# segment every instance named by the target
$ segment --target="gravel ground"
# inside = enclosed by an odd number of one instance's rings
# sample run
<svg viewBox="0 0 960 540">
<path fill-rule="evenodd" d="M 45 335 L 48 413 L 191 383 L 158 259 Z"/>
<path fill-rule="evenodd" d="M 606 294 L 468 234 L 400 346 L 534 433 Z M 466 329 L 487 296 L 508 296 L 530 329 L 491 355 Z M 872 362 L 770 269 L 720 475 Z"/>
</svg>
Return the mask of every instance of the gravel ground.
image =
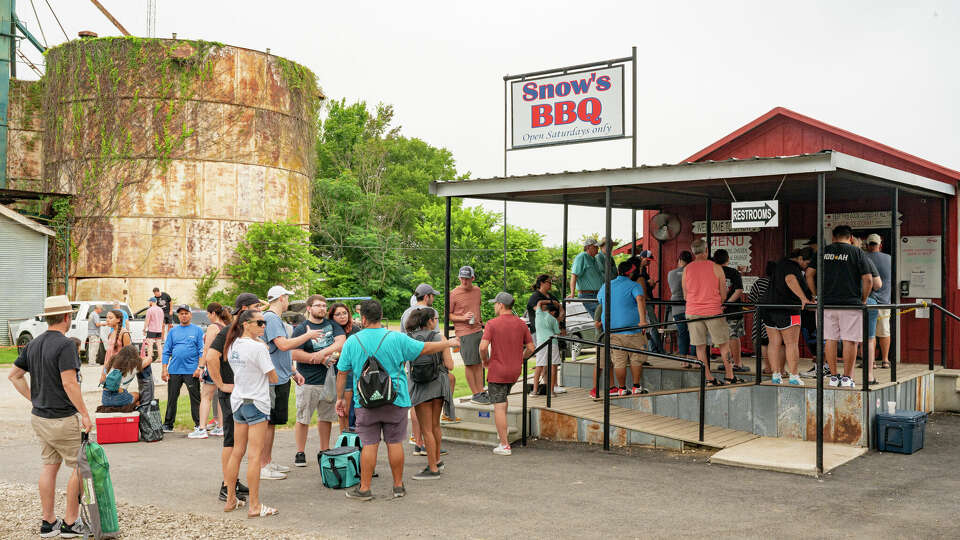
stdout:
<svg viewBox="0 0 960 540">
<path fill-rule="evenodd" d="M 166 540 L 173 537 L 188 539 L 221 538 L 262 538 L 299 540 L 318 537 L 314 535 L 304 535 L 288 530 L 267 529 L 250 526 L 242 511 L 238 517 L 218 519 L 199 513 L 184 513 L 165 511 L 153 505 L 133 505 L 120 502 L 117 506 L 123 534 L 119 537 L 147 540 Z M 39 526 L 37 511 L 40 505 L 36 487 L 0 481 L 0 512 L 7 518 L 0 521 L 0 539 L 36 539 Z M 61 489 L 57 496 L 57 516 L 63 516 L 64 493 Z"/>
</svg>

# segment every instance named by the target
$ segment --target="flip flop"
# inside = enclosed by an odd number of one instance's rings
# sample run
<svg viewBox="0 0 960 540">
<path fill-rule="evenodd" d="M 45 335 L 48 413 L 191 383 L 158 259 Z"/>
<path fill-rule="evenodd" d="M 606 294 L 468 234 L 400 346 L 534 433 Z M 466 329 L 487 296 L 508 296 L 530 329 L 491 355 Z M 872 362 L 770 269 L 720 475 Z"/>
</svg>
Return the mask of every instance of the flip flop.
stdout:
<svg viewBox="0 0 960 540">
<path fill-rule="evenodd" d="M 724 378 L 724 381 L 728 384 L 738 384 L 746 382 L 742 379 L 735 376 L 731 378 Z"/>
<path fill-rule="evenodd" d="M 272 516 L 278 514 L 278 510 L 276 508 L 272 508 L 261 503 L 259 514 L 248 514 L 247 518 L 252 518 L 265 517 Z"/>
<path fill-rule="evenodd" d="M 237 509 L 245 506 L 245 501 L 242 500 L 238 498 L 235 500 L 235 504 L 229 507 L 224 507 L 224 512 L 232 512 Z"/>
<path fill-rule="evenodd" d="M 714 386 L 723 386 L 724 384 L 725 383 L 718 378 L 714 377 L 713 379 L 710 379 L 705 382 L 708 384 Z"/>
</svg>

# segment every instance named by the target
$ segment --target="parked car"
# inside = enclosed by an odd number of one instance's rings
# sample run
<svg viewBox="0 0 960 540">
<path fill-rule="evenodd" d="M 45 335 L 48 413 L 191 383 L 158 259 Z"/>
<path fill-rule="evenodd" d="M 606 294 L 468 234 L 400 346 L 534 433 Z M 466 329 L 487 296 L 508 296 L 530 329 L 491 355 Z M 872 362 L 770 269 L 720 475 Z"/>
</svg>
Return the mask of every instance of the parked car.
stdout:
<svg viewBox="0 0 960 540">
<path fill-rule="evenodd" d="M 115 305 L 129 315 L 128 324 L 132 343 L 138 346 L 142 343 L 144 336 L 144 321 L 131 315 L 131 310 L 127 304 L 107 301 L 91 301 L 71 302 L 73 309 L 70 327 L 66 333 L 67 337 L 75 337 L 81 341 L 80 355 L 82 359 L 88 356 L 88 318 L 95 305 L 102 306 L 101 320 L 105 321 L 107 311 L 114 309 Z M 16 336 L 16 345 L 22 348 L 33 339 L 47 330 L 47 324 L 40 315 L 24 321 L 17 327 Z M 105 343 L 110 333 L 110 329 L 105 326 L 100 328 L 101 343 Z M 97 357 L 98 363 L 102 363 L 101 351 L 93 351 Z"/>
<path fill-rule="evenodd" d="M 200 327 L 205 330 L 210 323 L 209 317 L 205 309 L 191 306 L 190 308 L 192 315 L 191 323 Z M 145 322 L 145 313 L 148 308 L 146 307 L 133 314 L 133 319 L 141 322 L 141 323 Z M 179 322 L 175 313 L 171 315 L 173 316 L 172 324 L 178 324 Z"/>
</svg>

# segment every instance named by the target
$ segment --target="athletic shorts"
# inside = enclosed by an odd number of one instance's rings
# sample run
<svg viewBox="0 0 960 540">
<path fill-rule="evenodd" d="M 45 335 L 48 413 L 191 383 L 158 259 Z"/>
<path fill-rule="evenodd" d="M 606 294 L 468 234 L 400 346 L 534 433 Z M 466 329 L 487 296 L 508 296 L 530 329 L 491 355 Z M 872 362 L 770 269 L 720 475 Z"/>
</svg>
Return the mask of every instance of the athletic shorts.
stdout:
<svg viewBox="0 0 960 540">
<path fill-rule="evenodd" d="M 862 342 L 863 338 L 863 328 L 862 311 L 855 309 L 824 309 L 824 339 L 831 341 L 839 341 Z"/>
<path fill-rule="evenodd" d="M 891 335 L 890 323 L 891 315 L 891 310 L 887 309 L 877 310 L 878 314 L 876 325 L 876 337 L 885 338 Z"/>
<path fill-rule="evenodd" d="M 270 413 L 270 425 L 286 425 L 289 415 L 289 397 L 291 382 L 289 379 L 286 383 L 271 386 L 271 401 L 272 405 Z"/>
<path fill-rule="evenodd" d="M 465 366 L 476 365 L 481 363 L 479 347 L 482 336 L 482 332 L 480 331 L 462 336 L 457 336 L 460 340 L 460 351 L 461 357 Z"/>
<path fill-rule="evenodd" d="M 158 339 L 162 337 L 162 332 L 156 332 L 146 331 L 145 336 L 145 337 L 149 339 Z"/>
<path fill-rule="evenodd" d="M 730 340 L 729 328 L 724 319 L 716 318 L 705 320 L 699 320 L 700 318 L 709 316 L 700 316 L 687 314 L 687 323 L 690 336 L 690 344 L 694 346 L 703 346 L 707 344 L 707 337 L 708 333 L 713 344 L 717 346 Z"/>
<path fill-rule="evenodd" d="M 222 425 L 224 434 L 223 443 L 223 448 L 232 448 L 234 445 L 234 425 L 230 399 L 232 395 L 221 392 L 218 390 L 217 395 L 222 417 Z"/>
<path fill-rule="evenodd" d="M 549 358 L 552 365 L 560 365 L 562 362 L 562 358 L 557 344 L 555 341 L 536 352 L 536 367 L 543 367 L 547 366 L 548 360 Z"/>
<path fill-rule="evenodd" d="M 762 319 L 764 326 L 779 330 L 785 330 L 791 327 L 801 325 L 801 315 L 796 312 L 792 312 L 788 310 L 774 309 L 764 311 Z"/>
<path fill-rule="evenodd" d="M 488 387 L 487 392 L 490 399 L 491 403 L 507 403 L 507 398 L 513 385 L 510 383 L 500 383 L 488 382 Z"/>
<path fill-rule="evenodd" d="M 52 419 L 31 415 L 31 423 L 41 446 L 41 462 L 46 465 L 56 465 L 63 463 L 66 467 L 71 469 L 76 467 L 78 454 L 81 447 L 81 432 L 79 420 L 75 414 L 67 417 Z"/>
<path fill-rule="evenodd" d="M 622 369 L 632 365 L 640 366 L 646 358 L 643 354 L 616 349 L 611 347 L 610 355 L 612 364 L 615 369 Z M 647 341 L 646 336 L 642 333 L 631 334 L 615 333 L 610 334 L 610 345 L 642 350 L 646 349 Z"/>
<path fill-rule="evenodd" d="M 295 388 L 296 422 L 306 425 L 310 424 L 314 411 L 317 411 L 317 422 L 335 422 L 338 418 L 335 408 L 336 396 L 336 386 L 328 383 L 323 385 L 312 385 L 304 384 Z M 331 369 L 326 376 L 328 381 L 333 380 L 333 372 Z"/>
<path fill-rule="evenodd" d="M 356 431 L 364 446 L 378 444 L 382 439 L 388 444 L 402 443 L 407 437 L 408 415 L 408 408 L 390 404 L 372 409 L 359 407 L 355 408 L 356 418 Z"/>
<path fill-rule="evenodd" d="M 233 411 L 233 422 L 239 424 L 254 425 L 265 421 L 268 419 L 267 415 L 258 409 L 254 403 L 250 402 L 251 403 L 244 403 L 235 411 Z"/>
<path fill-rule="evenodd" d="M 729 332 L 729 339 L 736 339 L 745 336 L 745 331 L 744 320 L 742 316 L 738 317 L 730 317 L 726 319 Z"/>
</svg>

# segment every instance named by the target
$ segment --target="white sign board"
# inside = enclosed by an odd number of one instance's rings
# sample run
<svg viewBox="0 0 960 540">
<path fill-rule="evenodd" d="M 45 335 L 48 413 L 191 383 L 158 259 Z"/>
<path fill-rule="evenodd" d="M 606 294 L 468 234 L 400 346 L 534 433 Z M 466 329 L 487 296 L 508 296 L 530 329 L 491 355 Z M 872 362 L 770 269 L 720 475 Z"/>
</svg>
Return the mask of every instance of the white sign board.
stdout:
<svg viewBox="0 0 960 540">
<path fill-rule="evenodd" d="M 522 148 L 548 145 L 573 143 L 612 138 L 624 137 L 624 87 L 623 64 L 612 67 L 582 71 L 541 78 L 511 81 L 512 111 L 512 148 Z"/>
<path fill-rule="evenodd" d="M 733 229 L 731 220 L 711 220 L 711 230 L 712 234 L 719 234 L 735 232 L 737 233 L 748 232 L 760 232 L 760 228 Z M 692 230 L 693 234 L 706 234 L 706 223 L 705 219 L 700 221 L 694 221 Z"/>
<path fill-rule="evenodd" d="M 718 249 L 724 249 L 728 251 L 730 258 L 728 265 L 739 270 L 740 272 L 745 274 L 751 272 L 752 257 L 751 242 L 751 236 L 745 235 L 725 235 L 721 236 L 711 236 L 711 254 Z"/>
<path fill-rule="evenodd" d="M 755 201 L 731 202 L 731 227 L 734 229 L 743 229 L 757 227 L 778 227 L 779 223 L 778 214 L 778 201 L 774 200 L 770 201 Z"/>
<path fill-rule="evenodd" d="M 901 280 L 909 281 L 909 293 L 906 297 L 915 298 L 942 298 L 941 282 L 942 244 L 940 236 L 906 236 L 901 238 L 897 259 L 898 271 Z"/>
<path fill-rule="evenodd" d="M 841 225 L 847 225 L 854 229 L 880 229 L 889 228 L 891 224 L 891 211 L 873 211 L 871 212 L 860 212 L 840 213 L 824 214 L 824 229 L 826 233 L 826 240 L 831 239 L 833 227 Z M 903 215 L 898 214 L 898 219 Z"/>
</svg>

